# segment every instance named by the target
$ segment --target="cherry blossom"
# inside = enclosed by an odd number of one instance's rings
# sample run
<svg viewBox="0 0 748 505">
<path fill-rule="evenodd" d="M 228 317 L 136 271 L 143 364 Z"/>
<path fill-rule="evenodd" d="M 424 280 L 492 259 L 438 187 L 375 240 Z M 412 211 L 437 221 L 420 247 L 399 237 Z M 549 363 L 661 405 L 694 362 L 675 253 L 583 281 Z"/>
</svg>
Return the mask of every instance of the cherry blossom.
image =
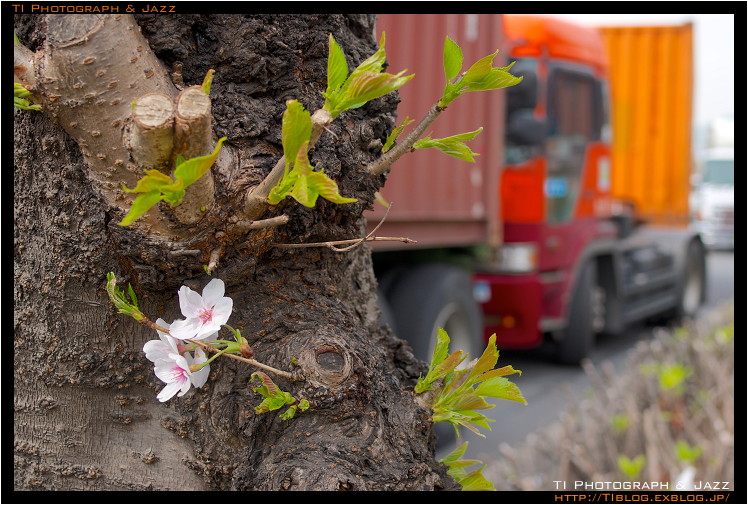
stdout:
<svg viewBox="0 0 748 505">
<path fill-rule="evenodd" d="M 170 353 L 181 354 L 185 352 L 184 345 L 181 341 L 175 339 L 167 333 L 157 330 L 160 340 L 149 340 L 144 346 L 142 351 L 146 353 L 146 358 L 155 363 L 159 359 L 166 359 Z M 170 325 L 160 318 L 155 321 L 157 325 L 168 330 L 170 329 Z"/>
<path fill-rule="evenodd" d="M 213 279 L 205 287 L 202 292 L 202 296 L 186 286 L 182 286 L 179 290 L 179 301 L 182 314 L 187 319 L 174 321 L 169 328 L 172 336 L 178 339 L 192 339 L 199 340 L 212 335 L 220 330 L 221 326 L 227 322 L 231 314 L 233 306 L 233 299 L 224 296 L 225 288 L 223 281 L 219 279 Z"/>
<path fill-rule="evenodd" d="M 208 360 L 204 353 L 201 349 L 196 349 L 194 360 L 188 351 L 183 355 L 175 353 L 169 353 L 166 358 L 159 358 L 155 363 L 155 373 L 158 378 L 167 384 L 156 397 L 159 401 L 164 402 L 172 398 L 175 394 L 180 397 L 184 395 L 190 388 L 191 386 L 200 387 L 206 383 L 209 372 L 209 365 L 206 365 L 197 372 L 192 372 L 189 366 L 202 363 Z"/>
</svg>

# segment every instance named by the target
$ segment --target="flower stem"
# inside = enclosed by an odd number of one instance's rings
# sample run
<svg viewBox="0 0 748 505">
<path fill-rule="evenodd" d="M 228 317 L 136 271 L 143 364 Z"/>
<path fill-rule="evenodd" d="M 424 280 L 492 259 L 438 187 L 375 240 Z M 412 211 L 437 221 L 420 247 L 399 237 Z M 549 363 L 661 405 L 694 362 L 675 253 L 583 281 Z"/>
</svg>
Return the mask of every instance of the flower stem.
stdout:
<svg viewBox="0 0 748 505">
<path fill-rule="evenodd" d="M 224 354 L 226 350 L 220 350 L 209 344 L 201 341 L 190 339 L 185 339 L 185 341 L 197 345 L 207 352 L 215 353 L 217 354 L 208 361 L 214 359 L 219 355 L 223 355 L 229 358 L 244 362 L 286 378 L 292 381 L 299 381 L 304 380 L 303 372 L 299 370 L 292 372 L 288 372 L 274 368 L 251 358 L 247 358 L 234 354 Z M 162 332 L 171 335 L 168 329 L 161 327 L 144 316 L 139 322 L 151 328 Z"/>
</svg>

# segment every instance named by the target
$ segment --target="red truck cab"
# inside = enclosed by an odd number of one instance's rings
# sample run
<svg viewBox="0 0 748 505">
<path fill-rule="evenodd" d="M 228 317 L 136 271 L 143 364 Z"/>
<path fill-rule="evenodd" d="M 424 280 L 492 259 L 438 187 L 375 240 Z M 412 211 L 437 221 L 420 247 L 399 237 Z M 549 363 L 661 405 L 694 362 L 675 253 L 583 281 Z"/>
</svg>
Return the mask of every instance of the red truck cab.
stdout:
<svg viewBox="0 0 748 505">
<path fill-rule="evenodd" d="M 502 347 L 524 348 L 538 346 L 544 332 L 558 330 L 565 326 L 565 316 L 574 286 L 578 259 L 595 241 L 615 239 L 618 230 L 610 220 L 610 152 L 605 92 L 605 55 L 602 40 L 596 30 L 570 24 L 560 20 L 534 16 L 504 15 L 504 25 L 509 56 L 514 62 L 513 73 L 525 77 L 522 85 L 507 89 L 507 133 L 505 139 L 505 165 L 500 180 L 501 210 L 504 229 L 503 244 L 497 269 L 494 273 L 481 273 L 476 276 L 477 294 L 482 302 L 486 335 L 496 333 Z"/>
</svg>

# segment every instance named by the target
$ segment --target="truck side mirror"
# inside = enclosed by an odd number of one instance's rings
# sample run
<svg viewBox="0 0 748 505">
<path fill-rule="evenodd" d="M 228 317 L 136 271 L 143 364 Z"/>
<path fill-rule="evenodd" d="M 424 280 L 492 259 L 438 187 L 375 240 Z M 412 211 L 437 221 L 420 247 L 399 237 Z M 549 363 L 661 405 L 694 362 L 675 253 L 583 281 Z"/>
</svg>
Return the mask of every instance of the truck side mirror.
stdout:
<svg viewBox="0 0 748 505">
<path fill-rule="evenodd" d="M 546 126 L 545 121 L 536 118 L 531 109 L 521 109 L 514 112 L 510 115 L 507 127 L 507 138 L 510 143 L 517 145 L 529 145 L 533 146 L 542 144 L 546 135 Z"/>
</svg>

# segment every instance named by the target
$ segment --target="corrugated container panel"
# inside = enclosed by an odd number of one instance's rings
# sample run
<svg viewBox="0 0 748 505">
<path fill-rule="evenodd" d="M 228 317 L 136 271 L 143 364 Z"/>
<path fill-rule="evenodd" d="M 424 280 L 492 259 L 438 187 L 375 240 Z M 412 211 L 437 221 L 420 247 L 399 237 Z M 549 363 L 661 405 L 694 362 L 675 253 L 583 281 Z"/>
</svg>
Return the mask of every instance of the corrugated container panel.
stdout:
<svg viewBox="0 0 748 505">
<path fill-rule="evenodd" d="M 468 93 L 458 98 L 436 121 L 427 133 L 434 139 L 485 128 L 469 145 L 479 154 L 473 164 L 446 155 L 434 149 L 424 149 L 407 154 L 394 164 L 381 193 L 386 200 L 394 203 L 387 220 L 377 234 L 383 236 L 405 236 L 417 240 L 420 246 L 442 246 L 468 244 L 498 238 L 498 176 L 501 165 L 504 113 L 502 91 Z M 463 71 L 479 59 L 501 49 L 502 37 L 501 15 L 382 14 L 377 25 L 377 38 L 382 31 L 386 31 L 387 71 L 394 73 L 406 69 L 416 77 L 400 89 L 401 102 L 398 108 L 398 124 L 407 116 L 418 122 L 440 98 L 445 84 L 442 56 L 444 40 L 447 35 L 462 47 L 464 58 Z M 378 203 L 375 211 L 367 215 L 371 229 L 385 213 Z M 399 243 L 374 243 L 379 249 L 399 247 Z M 495 65 L 505 65 L 506 57 L 501 53 L 494 61 Z M 403 137 L 409 132 L 409 126 L 403 133 Z"/>
<path fill-rule="evenodd" d="M 609 27 L 601 28 L 609 61 L 610 88 L 612 103 L 612 196 L 634 201 L 641 215 L 655 223 L 668 224 L 688 224 L 689 177 L 692 163 L 691 138 L 693 70 L 692 57 L 692 24 L 676 26 L 636 27 Z"/>
</svg>

